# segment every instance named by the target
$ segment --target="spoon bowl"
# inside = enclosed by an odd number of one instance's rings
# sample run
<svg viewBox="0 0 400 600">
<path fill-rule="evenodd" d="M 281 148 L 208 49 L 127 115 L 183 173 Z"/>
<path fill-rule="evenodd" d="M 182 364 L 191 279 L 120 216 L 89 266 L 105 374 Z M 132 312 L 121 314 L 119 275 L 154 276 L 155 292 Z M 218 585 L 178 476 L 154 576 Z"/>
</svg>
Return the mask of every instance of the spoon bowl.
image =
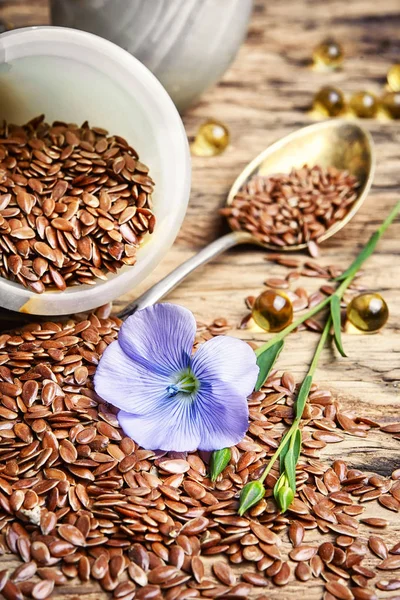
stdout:
<svg viewBox="0 0 400 600">
<path fill-rule="evenodd" d="M 340 120 L 329 120 L 302 128 L 286 136 L 270 146 L 247 165 L 232 185 L 227 200 L 227 205 L 231 204 L 236 195 L 254 175 L 267 176 L 279 173 L 288 173 L 293 169 L 299 169 L 306 165 L 310 167 L 318 165 L 324 168 L 334 167 L 341 171 L 346 170 L 357 178 L 360 184 L 356 191 L 357 197 L 351 207 L 342 220 L 336 222 L 319 237 L 318 242 L 322 242 L 334 235 L 348 223 L 360 208 L 368 194 L 373 180 L 375 164 L 375 159 L 372 139 L 369 133 L 355 122 Z M 253 242 L 272 250 L 287 251 L 298 251 L 308 248 L 306 243 L 280 247 L 270 244 L 265 244 L 253 237 Z"/>
</svg>

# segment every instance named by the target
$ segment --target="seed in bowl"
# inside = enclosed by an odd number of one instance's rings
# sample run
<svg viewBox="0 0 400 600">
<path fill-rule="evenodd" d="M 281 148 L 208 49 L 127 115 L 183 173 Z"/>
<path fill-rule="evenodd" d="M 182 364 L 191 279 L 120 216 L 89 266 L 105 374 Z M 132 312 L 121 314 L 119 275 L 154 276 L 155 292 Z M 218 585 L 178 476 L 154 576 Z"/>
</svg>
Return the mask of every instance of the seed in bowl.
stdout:
<svg viewBox="0 0 400 600">
<path fill-rule="evenodd" d="M 346 216 L 357 198 L 358 180 L 347 171 L 341 171 L 333 167 L 324 168 L 320 166 L 309 167 L 305 165 L 300 169 L 293 169 L 290 173 L 265 176 L 256 176 L 250 179 L 242 189 L 235 196 L 231 205 L 220 210 L 221 214 L 227 216 L 232 229 L 249 231 L 264 244 L 280 247 L 314 243 L 331 227 Z"/>
<path fill-rule="evenodd" d="M 0 127 L 0 276 L 15 281 L 38 293 L 54 287 L 64 291 L 66 287 L 83 284 L 94 285 L 97 279 L 106 279 L 108 272 L 115 273 L 125 265 L 135 265 L 137 251 L 145 235 L 154 231 L 155 223 L 151 198 L 154 185 L 147 166 L 140 162 L 138 154 L 123 137 L 110 134 L 102 128 L 90 127 L 87 121 L 80 126 L 57 121 L 49 126 L 42 115 L 21 126 L 4 123 Z"/>
</svg>

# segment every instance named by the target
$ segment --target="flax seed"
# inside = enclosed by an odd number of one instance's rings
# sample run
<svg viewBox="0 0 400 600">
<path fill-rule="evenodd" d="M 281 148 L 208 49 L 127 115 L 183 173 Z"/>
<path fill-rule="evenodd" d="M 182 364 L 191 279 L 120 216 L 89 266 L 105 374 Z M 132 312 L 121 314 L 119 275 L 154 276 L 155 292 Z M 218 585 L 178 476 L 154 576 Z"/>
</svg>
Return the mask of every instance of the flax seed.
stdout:
<svg viewBox="0 0 400 600">
<path fill-rule="evenodd" d="M 0 170 L 1 174 L 0 205 L 2 213 L 0 229 L 0 275 L 25 286 L 39 294 L 54 286 L 63 291 L 67 285 L 94 284 L 97 278 L 105 279 L 109 271 L 116 272 L 125 265 L 135 265 L 137 251 L 145 235 L 153 231 L 155 222 L 151 198 L 154 183 L 148 175 L 148 168 L 137 160 L 137 153 L 122 137 L 98 133 L 98 128 L 91 129 L 86 122 L 80 127 L 57 122 L 51 126 L 44 123 L 44 117 L 40 116 L 21 127 L 3 122 L 0 128 Z M 86 138 L 94 142 L 87 145 Z M 34 148 L 38 142 L 41 149 Z M 72 138 L 75 144 L 68 144 Z"/>
<path fill-rule="evenodd" d="M 277 247 L 307 244 L 311 256 L 318 256 L 318 239 L 348 212 L 357 197 L 356 190 L 359 184 L 355 178 L 348 173 L 339 171 L 331 167 L 327 169 L 317 166 L 310 168 L 305 166 L 300 169 L 294 169 L 288 174 L 271 175 L 266 177 L 256 176 L 249 180 L 243 188 L 237 193 L 230 206 L 221 210 L 221 214 L 227 216 L 233 230 L 241 229 L 249 231 L 261 242 Z M 340 197 L 339 206 L 334 205 Z M 286 266 L 295 266 L 293 262 Z"/>
<path fill-rule="evenodd" d="M 107 307 L 80 320 L 31 326 L 0 338 L 0 408 L 6 410 L 0 435 L 0 503 L 8 518 L 3 529 L 7 546 L 26 563 L 12 575 L 19 583 L 30 596 L 45 594 L 52 584 L 63 585 L 75 575 L 84 583 L 96 579 L 106 592 L 114 592 L 114 597 L 163 597 L 191 597 L 195 591 L 206 597 L 239 597 L 255 587 L 286 585 L 292 576 L 281 536 L 288 534 L 293 546 L 288 556 L 296 562 L 295 575 L 299 585 L 314 575 L 334 584 L 339 577 L 364 589 L 375 572 L 359 564 L 370 549 L 380 560 L 380 569 L 397 572 L 399 558 L 397 545 L 390 550 L 377 536 L 371 535 L 368 547 L 358 542 L 358 516 L 364 508 L 355 502 L 376 489 L 381 497 L 395 499 L 397 479 L 368 476 L 338 460 L 330 467 L 316 456 L 303 455 L 302 470 L 297 473 L 298 493 L 287 514 L 281 516 L 269 494 L 244 517 L 237 516 L 237 497 L 245 481 L 260 475 L 264 464 L 280 443 L 283 425 L 290 423 L 296 383 L 291 373 L 273 373 L 262 390 L 249 396 L 251 425 L 243 441 L 231 449 L 232 458 L 222 477 L 213 485 L 208 478 L 208 466 L 200 452 L 159 454 L 142 449 L 121 433 L 115 409 L 96 404 L 92 379 L 102 350 L 117 337 L 119 324 Z M 312 412 L 302 448 L 306 452 L 324 447 L 322 436 L 336 436 L 335 426 L 344 422 L 339 406 L 331 393 L 313 386 L 307 407 Z M 197 343 L 225 330 L 227 323 L 221 318 L 210 326 L 199 325 Z M 308 530 L 317 527 L 326 539 L 316 550 L 307 544 Z M 206 579 L 203 558 L 213 557 L 214 571 Z M 383 519 L 363 518 L 364 527 L 383 527 Z M 46 584 L 40 586 L 29 578 L 34 570 Z M 240 581 L 237 566 L 248 560 L 248 566 Z M 27 510 L 29 526 L 19 520 L 19 510 Z M 275 483 L 275 471 L 267 479 L 267 493 Z M 342 441 L 342 435 L 325 440 L 334 443 Z M 40 507 L 38 521 L 30 512 Z M 340 534 L 332 544 L 329 532 Z M 20 345 L 34 343 L 22 353 Z M 127 583 L 117 581 L 127 573 Z M 353 416 L 353 423 L 363 422 Z"/>
</svg>

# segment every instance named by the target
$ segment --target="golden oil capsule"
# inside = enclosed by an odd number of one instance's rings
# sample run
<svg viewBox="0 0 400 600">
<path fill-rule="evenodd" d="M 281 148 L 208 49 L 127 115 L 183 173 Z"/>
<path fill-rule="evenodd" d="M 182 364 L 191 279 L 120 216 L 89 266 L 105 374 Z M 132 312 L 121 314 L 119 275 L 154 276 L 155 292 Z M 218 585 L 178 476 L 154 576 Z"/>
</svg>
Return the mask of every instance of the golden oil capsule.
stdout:
<svg viewBox="0 0 400 600">
<path fill-rule="evenodd" d="M 364 118 L 372 118 L 376 117 L 378 111 L 379 105 L 378 100 L 375 95 L 367 91 L 362 91 L 354 94 L 351 98 L 350 103 L 350 107 L 352 111 L 357 117 Z"/>
<path fill-rule="evenodd" d="M 400 92 L 387 92 L 383 97 L 381 101 L 382 108 L 383 108 L 387 115 L 393 119 L 400 119 Z"/>
<path fill-rule="evenodd" d="M 282 330 L 292 322 L 293 316 L 293 308 L 291 300 L 284 292 L 275 290 L 267 290 L 259 295 L 255 301 L 252 311 L 252 316 L 257 325 L 266 331 L 271 332 L 278 332 Z"/>
<path fill-rule="evenodd" d="M 391 91 L 396 92 L 400 92 L 400 63 L 392 65 L 392 66 L 389 70 L 387 76 L 387 80 Z"/>
<path fill-rule="evenodd" d="M 328 38 L 316 46 L 313 52 L 313 61 L 315 66 L 325 68 L 335 69 L 341 66 L 344 57 L 344 53 L 341 44 L 332 38 Z"/>
<path fill-rule="evenodd" d="M 194 155 L 199 156 L 206 157 L 218 155 L 224 151 L 228 145 L 230 140 L 230 136 L 228 128 L 221 122 L 215 120 L 209 120 L 201 125 L 194 141 L 191 145 L 191 150 Z"/>
<path fill-rule="evenodd" d="M 382 328 L 388 320 L 389 312 L 387 304 L 381 295 L 376 293 L 364 293 L 353 298 L 347 308 L 347 317 L 351 324 L 352 324 L 358 329 L 365 332 L 371 332 L 376 331 Z"/>
<path fill-rule="evenodd" d="M 325 116 L 337 116 L 344 112 L 346 105 L 343 93 L 339 89 L 329 86 L 327 86 L 320 89 L 314 97 L 313 108 Z"/>
</svg>

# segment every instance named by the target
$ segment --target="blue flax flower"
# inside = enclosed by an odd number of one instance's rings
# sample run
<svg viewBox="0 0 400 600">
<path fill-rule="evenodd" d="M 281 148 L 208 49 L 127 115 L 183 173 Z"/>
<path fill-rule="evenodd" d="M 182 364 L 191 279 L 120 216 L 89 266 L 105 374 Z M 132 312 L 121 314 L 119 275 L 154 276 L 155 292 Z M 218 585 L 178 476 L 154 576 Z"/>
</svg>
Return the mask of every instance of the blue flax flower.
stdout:
<svg viewBox="0 0 400 600">
<path fill-rule="evenodd" d="M 159 304 L 134 313 L 122 326 L 118 339 L 105 350 L 95 374 L 94 383 L 97 394 L 106 401 L 120 409 L 117 417 L 124 432 L 144 448 L 168 451 L 213 450 L 231 446 L 239 442 L 244 436 L 248 427 L 248 413 L 247 396 L 253 391 L 258 373 L 255 354 L 248 344 L 235 338 L 224 336 L 215 337 L 202 344 L 193 356 L 193 345 L 196 333 L 196 322 L 190 310 L 171 304 Z"/>
</svg>

